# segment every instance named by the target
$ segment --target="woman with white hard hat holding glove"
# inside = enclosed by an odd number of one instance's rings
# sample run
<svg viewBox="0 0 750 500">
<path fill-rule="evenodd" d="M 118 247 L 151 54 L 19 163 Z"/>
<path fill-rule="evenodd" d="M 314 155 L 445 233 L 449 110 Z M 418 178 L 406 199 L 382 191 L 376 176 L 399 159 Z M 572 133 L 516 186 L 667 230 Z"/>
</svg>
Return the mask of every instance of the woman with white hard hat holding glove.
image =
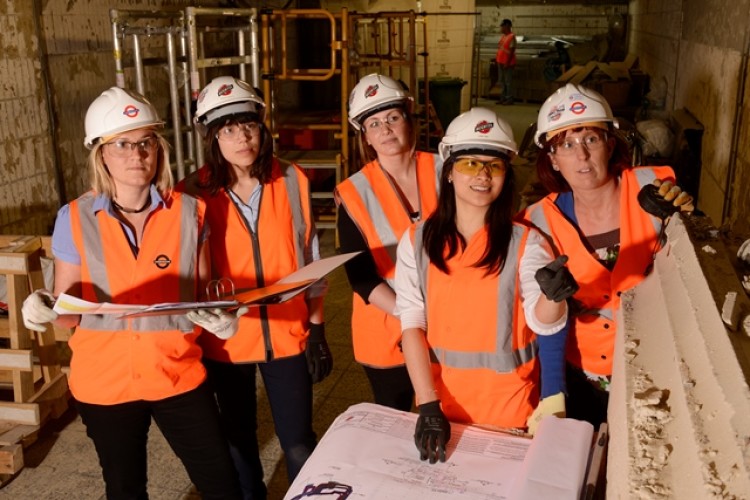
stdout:
<svg viewBox="0 0 750 500">
<path fill-rule="evenodd" d="M 564 264 L 565 256 L 555 259 L 541 233 L 513 221 L 514 173 L 509 161 L 517 149 L 510 126 L 489 109 L 473 108 L 453 119 L 439 147 L 444 162 L 437 208 L 433 214 L 407 231 L 399 243 L 396 276 L 396 314 L 400 319 L 407 367 L 415 389 L 419 415 L 414 438 L 422 460 L 445 461 L 451 421 L 525 430 L 537 421 L 534 412 L 538 399 L 539 363 L 545 370 L 545 358 L 537 359 L 537 337 L 560 335 L 567 321 L 566 299 L 578 288 Z"/>
<path fill-rule="evenodd" d="M 181 182 L 180 188 L 206 201 L 211 233 L 209 238 L 214 279 L 229 278 L 237 291 L 270 285 L 320 257 L 317 233 L 312 216 L 309 182 L 303 170 L 294 164 L 282 164 L 273 154 L 273 137 L 264 124 L 265 104 L 253 88 L 245 82 L 229 76 L 214 78 L 199 94 L 195 122 L 205 139 L 206 164 Z M 204 360 L 219 403 L 222 421 L 239 474 L 245 498 L 262 499 L 267 495 L 257 438 L 256 370 L 261 371 L 277 434 L 286 459 L 288 479 L 291 483 L 318 442 L 312 428 L 312 384 L 321 381 L 331 373 L 333 359 L 325 337 L 323 301 L 327 286 L 324 280 L 284 303 L 252 308 L 240 317 L 237 335 L 225 340 L 203 337 Z"/>
<path fill-rule="evenodd" d="M 567 84 L 549 97 L 539 111 L 535 141 L 541 149 L 537 162 L 538 177 L 550 194 L 525 210 L 521 216 L 549 237 L 556 251 L 569 256 L 568 265 L 580 288 L 573 298 L 567 345 L 567 416 L 591 422 L 596 426 L 605 421 L 617 326 L 615 319 L 622 292 L 636 285 L 650 272 L 655 252 L 659 249 L 665 219 L 677 212 L 693 211 L 692 197 L 675 186 L 674 173 L 670 167 L 631 167 L 627 145 L 615 131 L 617 122 L 608 103 L 599 93 L 581 86 Z M 549 378 L 541 397 L 559 396 L 563 389 L 561 377 Z"/>
<path fill-rule="evenodd" d="M 361 154 L 366 164 L 356 173 L 336 187 L 335 195 L 338 206 L 337 228 L 342 252 L 363 251 L 344 265 L 353 291 L 352 334 L 355 359 L 362 365 L 369 380 L 376 403 L 405 411 L 411 410 L 414 396 L 400 344 L 400 325 L 393 313 L 395 303 L 394 280 L 397 243 L 402 235 L 414 221 L 422 220 L 435 209 L 437 198 L 437 183 L 442 163 L 438 155 L 416 151 L 416 125 L 412 115 L 413 98 L 402 84 L 385 75 L 371 74 L 362 78 L 351 92 L 349 102 L 349 121 L 355 131 Z"/>
<path fill-rule="evenodd" d="M 70 388 L 89 437 L 93 440 L 103 472 L 107 499 L 147 498 L 146 445 L 152 417 L 204 498 L 241 498 L 238 479 L 220 426 L 217 408 L 201 360 L 201 349 L 196 342 L 201 332 L 183 315 L 152 316 L 125 320 L 112 315 L 58 316 L 51 308 L 54 297 L 63 292 L 94 302 L 141 304 L 198 300 L 210 268 L 204 220 L 205 205 L 195 198 L 173 192 L 167 143 L 157 131 L 163 125 L 152 105 L 142 95 L 112 86 L 93 101 L 86 114 L 85 125 L 92 190 L 59 210 L 52 238 L 52 250 L 55 257 L 55 294 L 39 289 L 25 300 L 22 311 L 26 327 L 41 332 L 50 321 L 76 329 L 69 342 L 71 350 Z M 231 335 L 236 328 L 236 317 L 212 323 L 208 329 L 222 335 Z"/>
</svg>

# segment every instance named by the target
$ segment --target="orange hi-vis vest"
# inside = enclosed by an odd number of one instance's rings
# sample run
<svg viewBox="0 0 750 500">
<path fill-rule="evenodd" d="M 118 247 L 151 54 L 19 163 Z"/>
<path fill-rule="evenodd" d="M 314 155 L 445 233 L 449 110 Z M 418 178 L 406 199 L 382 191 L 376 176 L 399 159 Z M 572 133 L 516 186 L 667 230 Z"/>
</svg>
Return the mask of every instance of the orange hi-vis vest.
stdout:
<svg viewBox="0 0 750 500">
<path fill-rule="evenodd" d="M 502 35 L 498 43 L 498 50 L 496 56 L 496 62 L 501 65 L 515 67 L 517 62 L 516 58 L 516 54 L 514 50 L 512 50 L 512 45 L 515 40 L 515 33 L 509 33 L 505 35 Z"/>
<path fill-rule="evenodd" d="M 549 238 L 556 252 L 569 256 L 567 266 L 581 287 L 574 296 L 575 302 L 570 312 L 576 317 L 568 336 L 566 357 L 569 363 L 590 373 L 606 376 L 611 375 L 616 331 L 615 315 L 620 305 L 621 293 L 640 283 L 645 277 L 653 261 L 653 253 L 658 247 L 657 239 L 661 228 L 661 221 L 645 212 L 638 203 L 637 196 L 641 188 L 656 179 L 674 180 L 674 173 L 670 167 L 641 167 L 625 170 L 620 179 L 620 249 L 614 268 L 610 271 L 587 249 L 578 231 L 555 203 L 558 194 L 550 194 L 526 210 L 524 217 Z"/>
<path fill-rule="evenodd" d="M 81 298 L 88 301 L 147 305 L 165 302 L 195 301 L 197 297 L 199 240 L 204 220 L 204 204 L 192 197 L 175 193 L 164 197 L 165 204 L 150 213 L 136 258 L 119 221 L 104 210 L 94 211 L 92 206 L 96 196 L 90 192 L 70 203 L 72 237 L 81 257 Z M 196 343 L 200 330 L 182 315 L 118 319 L 117 315 L 88 315 L 83 315 L 69 342 L 73 355 L 71 360 L 70 389 L 77 400 L 92 404 L 109 405 L 141 400 L 156 401 L 195 389 L 206 377 L 201 360 L 201 349 Z"/>
<path fill-rule="evenodd" d="M 237 292 L 271 285 L 305 265 L 305 249 L 310 243 L 315 231 L 311 213 L 309 182 L 303 171 L 296 165 L 283 165 L 274 157 L 270 182 L 263 184 L 256 231 L 252 231 L 227 191 L 222 189 L 212 196 L 207 192 L 195 192 L 207 203 L 207 218 L 210 229 L 209 237 L 214 279 L 231 278 Z M 253 363 L 297 355 L 304 351 L 308 332 L 309 314 L 304 292 L 283 303 L 270 306 L 252 307 L 240 320 L 238 333 L 226 341 L 211 335 L 204 335 L 199 339 L 206 358 L 218 361 L 237 363 Z M 207 178 L 208 167 L 203 167 L 179 186 L 193 193 L 197 182 Z"/>
<path fill-rule="evenodd" d="M 520 296 L 518 267 L 525 248 L 529 228 L 520 224 L 513 224 L 513 233 L 505 264 L 499 275 L 485 276 L 486 269 L 473 266 L 483 255 L 487 246 L 487 228 L 477 232 L 467 243 L 467 247 L 447 262 L 450 273 L 446 274 L 430 263 L 423 245 L 423 224 L 417 224 L 412 231 L 415 260 L 425 304 L 427 324 L 426 338 L 431 350 L 432 374 L 444 414 L 452 421 L 516 428 L 524 427 L 538 401 L 538 367 L 535 335 L 527 326 Z"/>
<path fill-rule="evenodd" d="M 412 223 L 408 211 L 387 175 L 376 160 L 365 165 L 361 170 L 338 185 L 336 189 L 336 201 L 343 207 L 361 232 L 374 259 L 378 274 L 393 288 L 395 274 L 396 248 L 401 237 Z M 400 322 L 397 318 L 366 302 L 356 292 L 353 296 L 352 329 L 354 356 L 359 363 L 377 368 L 386 368 L 404 365 L 404 357 L 400 348 L 401 334 Z M 443 163 L 439 156 L 417 151 L 416 161 L 422 220 L 430 215 L 437 207 L 437 191 Z"/>
</svg>

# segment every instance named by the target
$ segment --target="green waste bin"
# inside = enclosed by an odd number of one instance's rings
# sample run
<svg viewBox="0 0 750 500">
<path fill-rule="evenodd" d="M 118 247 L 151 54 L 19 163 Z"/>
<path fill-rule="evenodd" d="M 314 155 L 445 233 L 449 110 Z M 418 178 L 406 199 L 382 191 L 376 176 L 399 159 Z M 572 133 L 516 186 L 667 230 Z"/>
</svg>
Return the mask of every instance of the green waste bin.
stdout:
<svg viewBox="0 0 750 500">
<path fill-rule="evenodd" d="M 430 100 L 435 108 L 436 113 L 444 129 L 446 129 L 452 120 L 460 114 L 461 106 L 461 89 L 467 82 L 459 78 L 449 77 L 435 77 L 429 79 L 429 88 Z M 424 80 L 420 78 L 419 83 L 419 102 L 424 104 Z"/>
</svg>

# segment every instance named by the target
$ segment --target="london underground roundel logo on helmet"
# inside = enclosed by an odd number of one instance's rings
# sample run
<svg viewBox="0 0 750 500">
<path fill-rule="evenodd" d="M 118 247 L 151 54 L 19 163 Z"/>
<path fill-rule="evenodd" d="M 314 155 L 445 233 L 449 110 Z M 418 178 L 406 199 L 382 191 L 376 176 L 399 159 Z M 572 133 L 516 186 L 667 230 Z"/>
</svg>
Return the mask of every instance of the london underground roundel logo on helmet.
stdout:
<svg viewBox="0 0 750 500">
<path fill-rule="evenodd" d="M 574 101 L 571 105 L 569 109 L 572 113 L 577 114 L 582 114 L 587 108 L 587 107 L 583 102 L 579 101 Z"/>
<path fill-rule="evenodd" d="M 223 85 L 218 89 L 217 94 L 220 97 L 224 97 L 229 96 L 232 92 L 233 88 L 233 84 L 227 84 Z"/>
<path fill-rule="evenodd" d="M 364 94 L 365 98 L 369 98 L 373 97 L 377 94 L 379 87 L 379 85 L 375 84 L 376 85 L 371 85 L 366 88 Z"/>
<path fill-rule="evenodd" d="M 473 130 L 477 133 L 484 134 L 488 134 L 494 126 L 494 122 L 489 122 L 485 120 L 481 120 L 483 121 L 478 122 Z"/>
<path fill-rule="evenodd" d="M 123 115 L 129 118 L 134 118 L 138 116 L 140 109 L 135 106 L 131 104 L 126 106 L 125 107 L 123 111 Z"/>
</svg>

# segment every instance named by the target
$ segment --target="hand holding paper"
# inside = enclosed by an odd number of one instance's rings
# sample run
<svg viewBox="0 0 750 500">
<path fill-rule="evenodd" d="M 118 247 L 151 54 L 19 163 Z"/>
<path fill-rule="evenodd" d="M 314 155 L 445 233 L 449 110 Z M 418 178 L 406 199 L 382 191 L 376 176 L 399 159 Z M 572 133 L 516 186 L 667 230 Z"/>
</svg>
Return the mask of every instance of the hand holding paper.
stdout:
<svg viewBox="0 0 750 500">
<path fill-rule="evenodd" d="M 223 340 L 229 339 L 236 334 L 239 326 L 239 317 L 243 315 L 248 311 L 248 307 L 241 307 L 233 313 L 229 313 L 221 309 L 216 308 L 211 310 L 205 309 L 201 309 L 188 312 L 186 316 L 190 321 Z"/>
</svg>

